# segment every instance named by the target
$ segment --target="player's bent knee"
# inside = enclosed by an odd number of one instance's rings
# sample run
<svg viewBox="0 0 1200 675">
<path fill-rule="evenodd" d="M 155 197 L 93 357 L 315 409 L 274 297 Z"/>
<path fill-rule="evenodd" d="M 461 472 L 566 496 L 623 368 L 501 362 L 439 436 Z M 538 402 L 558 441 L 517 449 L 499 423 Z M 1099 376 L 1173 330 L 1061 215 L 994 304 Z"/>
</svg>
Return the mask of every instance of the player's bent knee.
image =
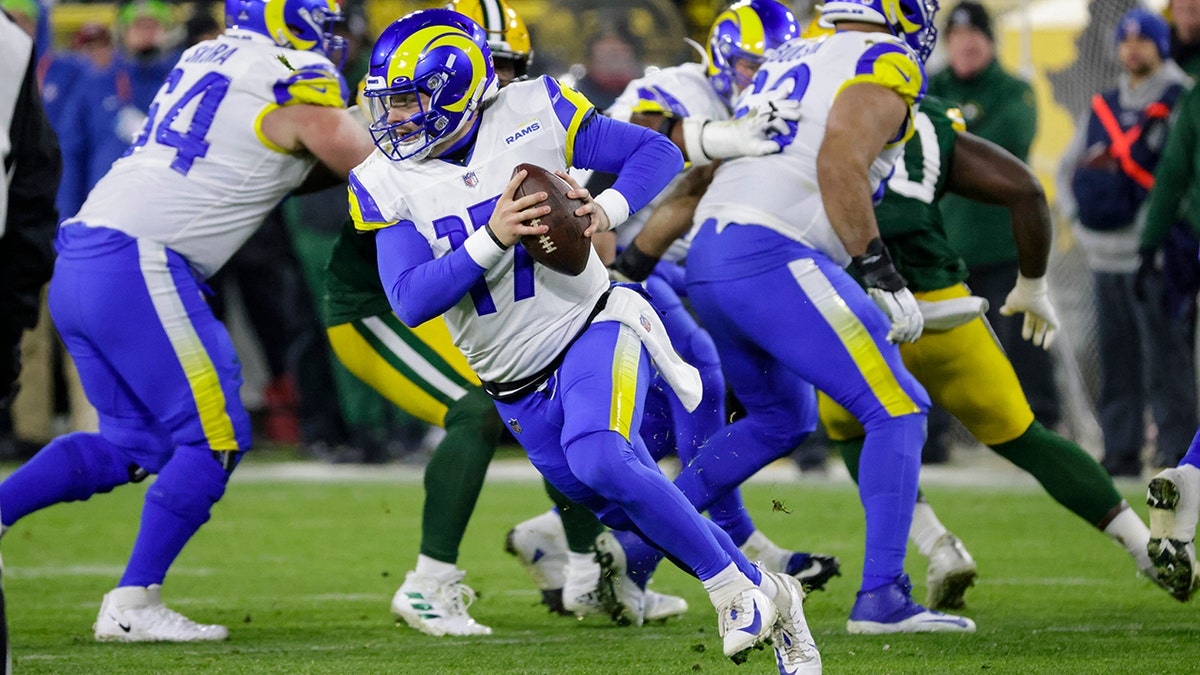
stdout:
<svg viewBox="0 0 1200 675">
<path fill-rule="evenodd" d="M 73 484 L 67 499 L 74 501 L 85 500 L 94 494 L 109 492 L 116 487 L 130 481 L 131 477 L 129 468 L 130 464 L 122 455 L 119 449 L 98 435 L 84 432 L 75 432 L 54 441 L 61 444 L 68 459 L 68 470 L 71 474 Z"/>
<path fill-rule="evenodd" d="M 190 520 L 204 522 L 208 520 L 212 505 L 222 498 L 229 476 L 219 460 L 214 458 L 212 451 L 205 448 L 188 447 L 179 449 L 165 466 L 147 492 L 146 500 L 157 504 L 170 511 Z"/>
</svg>

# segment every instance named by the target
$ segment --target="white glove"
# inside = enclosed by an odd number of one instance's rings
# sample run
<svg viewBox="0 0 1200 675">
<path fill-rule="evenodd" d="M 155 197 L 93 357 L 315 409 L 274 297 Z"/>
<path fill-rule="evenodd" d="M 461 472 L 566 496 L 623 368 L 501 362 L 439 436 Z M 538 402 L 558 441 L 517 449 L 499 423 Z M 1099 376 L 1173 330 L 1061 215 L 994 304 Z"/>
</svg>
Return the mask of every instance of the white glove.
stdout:
<svg viewBox="0 0 1200 675">
<path fill-rule="evenodd" d="M 790 125 L 800 119 L 800 102 L 788 99 L 766 102 L 739 118 L 721 121 L 687 118 L 683 120 L 684 140 L 689 159 L 694 166 L 702 166 L 713 160 L 749 156 L 761 156 L 779 152 L 785 144 L 774 137 L 794 133 Z"/>
<path fill-rule="evenodd" d="M 999 311 L 1002 316 L 1011 316 L 1019 312 L 1025 312 L 1022 337 L 1036 345 L 1048 350 L 1053 342 L 1058 326 L 1058 318 L 1049 297 L 1048 286 L 1045 276 L 1033 279 L 1020 276 Z"/>
<path fill-rule="evenodd" d="M 916 299 L 908 288 L 903 288 L 898 291 L 892 292 L 873 287 L 866 289 L 869 295 L 891 320 L 891 328 L 887 337 L 888 341 L 895 344 L 916 341 L 922 333 L 924 325 L 924 318 Z"/>
</svg>

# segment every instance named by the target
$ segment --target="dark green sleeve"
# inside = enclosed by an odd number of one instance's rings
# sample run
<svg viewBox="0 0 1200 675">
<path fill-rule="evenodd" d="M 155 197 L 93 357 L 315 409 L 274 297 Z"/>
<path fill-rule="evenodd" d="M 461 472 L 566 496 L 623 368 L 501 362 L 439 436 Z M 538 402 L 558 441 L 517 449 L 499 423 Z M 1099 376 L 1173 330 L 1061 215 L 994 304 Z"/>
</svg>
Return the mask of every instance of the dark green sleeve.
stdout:
<svg viewBox="0 0 1200 675">
<path fill-rule="evenodd" d="M 1141 247 L 1156 249 L 1161 246 L 1171 227 L 1177 220 L 1181 203 L 1194 178 L 1195 170 L 1192 160 L 1196 153 L 1197 132 L 1196 128 L 1200 93 L 1200 88 L 1194 88 L 1183 98 L 1176 116 L 1176 121 L 1168 136 L 1163 153 L 1155 170 L 1155 183 L 1148 196 L 1146 223 L 1141 239 Z"/>
</svg>

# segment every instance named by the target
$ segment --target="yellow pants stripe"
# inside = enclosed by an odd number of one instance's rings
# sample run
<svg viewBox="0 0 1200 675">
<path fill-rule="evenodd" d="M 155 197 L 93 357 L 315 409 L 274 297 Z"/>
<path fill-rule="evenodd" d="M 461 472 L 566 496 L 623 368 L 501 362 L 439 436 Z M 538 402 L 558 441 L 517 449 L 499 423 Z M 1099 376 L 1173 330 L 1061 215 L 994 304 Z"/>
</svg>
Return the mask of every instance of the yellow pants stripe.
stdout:
<svg viewBox="0 0 1200 675">
<path fill-rule="evenodd" d="M 208 445 L 213 451 L 240 451 L 232 421 L 226 409 L 227 402 L 221 384 L 220 378 L 199 336 L 191 322 L 167 264 L 166 248 L 158 244 L 140 239 L 138 243 L 140 269 L 158 318 L 185 373 Z"/>
<path fill-rule="evenodd" d="M 635 333 L 627 326 L 621 325 L 616 342 L 612 367 L 612 396 L 610 408 L 610 430 L 618 432 L 629 442 L 630 432 L 637 398 L 638 376 L 641 357 L 642 345 Z"/>
<path fill-rule="evenodd" d="M 990 446 L 1013 440 L 1025 432 L 1035 419 L 1010 362 L 984 319 L 980 318 L 946 332 L 924 334 L 914 343 L 900 345 L 900 352 L 907 368 L 926 389 L 932 400 L 956 417 L 980 442 Z M 831 440 L 847 440 L 863 436 L 862 428 L 850 413 L 823 395 L 820 401 L 820 415 Z M 918 299 L 932 301 L 969 296 L 967 288 L 961 285 L 915 294 Z"/>
<path fill-rule="evenodd" d="M 882 406 L 892 417 L 918 413 L 920 409 L 898 382 L 890 366 L 882 355 L 869 332 L 814 261 L 810 259 L 799 259 L 789 263 L 789 269 L 804 292 L 836 334 L 863 378 Z"/>
</svg>

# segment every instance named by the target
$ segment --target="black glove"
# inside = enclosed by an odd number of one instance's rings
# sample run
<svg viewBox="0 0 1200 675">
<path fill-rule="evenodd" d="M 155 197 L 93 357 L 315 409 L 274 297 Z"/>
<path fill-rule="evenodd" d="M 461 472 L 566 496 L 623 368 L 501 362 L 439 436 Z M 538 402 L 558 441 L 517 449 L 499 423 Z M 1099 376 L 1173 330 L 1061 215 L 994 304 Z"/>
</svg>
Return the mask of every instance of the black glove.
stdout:
<svg viewBox="0 0 1200 675">
<path fill-rule="evenodd" d="M 887 248 L 879 237 L 870 241 L 864 254 L 853 257 L 851 263 L 865 285 L 869 288 L 876 288 L 889 292 L 897 292 L 907 286 L 907 281 L 895 268 Z"/>
<path fill-rule="evenodd" d="M 610 266 L 610 268 L 632 281 L 639 282 L 645 281 L 654 270 L 660 259 L 649 255 L 639 249 L 635 242 L 631 242 L 627 247 L 620 252 Z"/>
<path fill-rule="evenodd" d="M 1158 249 L 1144 248 L 1139 250 L 1139 266 L 1134 279 L 1134 293 L 1137 300 L 1144 303 L 1148 300 L 1148 286 L 1154 277 L 1158 276 L 1160 272 L 1158 268 L 1157 257 Z"/>
<path fill-rule="evenodd" d="M 0 337 L 0 406 L 5 406 L 9 404 L 16 390 L 16 383 L 21 370 L 20 351 L 20 332 L 14 338 Z"/>
</svg>

